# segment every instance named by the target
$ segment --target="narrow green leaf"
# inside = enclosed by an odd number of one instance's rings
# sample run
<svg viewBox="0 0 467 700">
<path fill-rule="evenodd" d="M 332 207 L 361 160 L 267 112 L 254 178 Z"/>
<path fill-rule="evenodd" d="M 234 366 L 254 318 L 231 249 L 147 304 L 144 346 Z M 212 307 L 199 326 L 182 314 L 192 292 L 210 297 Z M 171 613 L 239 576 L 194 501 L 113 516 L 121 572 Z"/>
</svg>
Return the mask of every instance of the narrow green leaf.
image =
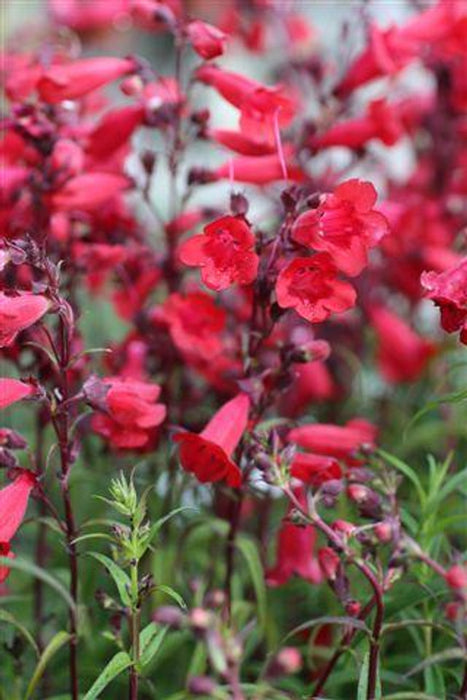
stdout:
<svg viewBox="0 0 467 700">
<path fill-rule="evenodd" d="M 263 568 L 260 559 L 257 548 L 253 541 L 245 537 L 239 537 L 236 543 L 248 566 L 253 584 L 257 602 L 257 608 L 259 625 L 262 633 L 265 634 L 267 619 L 267 602 Z"/>
<path fill-rule="evenodd" d="M 47 645 L 39 659 L 39 660 L 27 688 L 24 700 L 29 700 L 42 676 L 49 662 L 56 653 L 70 640 L 71 636 L 70 634 L 64 631 L 58 631 Z"/>
<path fill-rule="evenodd" d="M 371 653 L 367 652 L 364 657 L 360 672 L 357 693 L 357 700 L 367 700 L 368 688 L 369 661 Z M 382 696 L 380 678 L 379 667 L 378 665 L 377 672 L 376 685 L 374 698 L 377 700 L 381 700 Z"/>
<path fill-rule="evenodd" d="M 152 622 L 144 628 L 140 634 L 140 660 L 139 664 L 141 668 L 144 668 L 154 657 L 157 653 L 169 628 L 165 627 L 159 628 L 156 624 Z"/>
<path fill-rule="evenodd" d="M 423 670 L 429 666 L 447 661 L 459 659 L 467 661 L 467 656 L 465 651 L 460 648 L 451 648 L 432 655 L 427 658 L 418 664 L 406 674 L 407 678 L 412 676 Z"/>
<path fill-rule="evenodd" d="M 6 566 L 10 568 L 19 570 L 41 580 L 55 590 L 66 602 L 71 609 L 75 608 L 74 602 L 69 593 L 60 581 L 49 574 L 48 572 L 32 563 L 19 557 L 12 559 L 0 556 L 0 565 Z"/>
<path fill-rule="evenodd" d="M 426 494 L 417 475 L 413 469 L 402 460 L 381 449 L 377 450 L 377 452 L 380 456 L 392 466 L 403 474 L 412 482 L 416 489 L 418 494 L 421 505 L 424 506 L 426 501 Z"/>
<path fill-rule="evenodd" d="M 384 695 L 384 700 L 439 700 L 439 698 L 422 692 L 410 691 L 402 691 L 404 692 L 399 692 L 389 695 Z"/>
<path fill-rule="evenodd" d="M 83 700 L 95 700 L 113 679 L 117 677 L 119 674 L 132 665 L 132 661 L 130 657 L 126 652 L 121 651 L 114 655 L 114 656 L 104 668 L 99 676 L 85 695 Z"/>
<path fill-rule="evenodd" d="M 18 631 L 27 641 L 33 648 L 38 658 L 40 654 L 38 647 L 33 637 L 27 628 L 20 622 L 9 612 L 5 610 L 0 608 L 0 621 L 11 625 L 15 627 Z"/>
<path fill-rule="evenodd" d="M 329 624 L 344 625 L 352 627 L 364 632 L 366 635 L 371 636 L 372 632 L 365 624 L 363 621 L 352 617 L 340 616 L 323 616 L 309 620 L 296 627 L 287 634 L 282 640 L 279 646 L 281 646 L 289 639 L 295 635 L 321 624 Z"/>
<path fill-rule="evenodd" d="M 164 593 L 170 597 L 177 602 L 177 603 L 182 609 L 186 610 L 187 606 L 182 596 L 169 586 L 160 584 L 155 587 L 154 591 Z"/>
<path fill-rule="evenodd" d="M 198 509 L 190 506 L 183 506 L 173 510 L 167 514 L 156 521 L 152 526 L 150 532 L 148 536 L 148 542 L 150 542 L 154 539 L 161 529 L 165 523 L 173 517 L 182 512 L 188 510 L 190 510 L 198 512 Z"/>
<path fill-rule="evenodd" d="M 111 559 L 107 556 L 96 552 L 87 552 L 86 554 L 92 557 L 101 563 L 105 567 L 112 577 L 117 587 L 122 603 L 126 606 L 131 606 L 131 600 L 129 592 L 131 587 L 131 583 L 127 574 Z"/>
<path fill-rule="evenodd" d="M 80 536 L 73 540 L 73 544 L 76 544 L 85 540 L 94 539 L 104 539 L 111 542 L 114 542 L 114 538 L 108 534 L 106 533 L 91 533 Z"/>
<path fill-rule="evenodd" d="M 439 492 L 437 499 L 440 503 L 449 495 L 454 491 L 459 488 L 466 485 L 467 479 L 467 468 L 462 470 L 451 477 Z"/>
</svg>

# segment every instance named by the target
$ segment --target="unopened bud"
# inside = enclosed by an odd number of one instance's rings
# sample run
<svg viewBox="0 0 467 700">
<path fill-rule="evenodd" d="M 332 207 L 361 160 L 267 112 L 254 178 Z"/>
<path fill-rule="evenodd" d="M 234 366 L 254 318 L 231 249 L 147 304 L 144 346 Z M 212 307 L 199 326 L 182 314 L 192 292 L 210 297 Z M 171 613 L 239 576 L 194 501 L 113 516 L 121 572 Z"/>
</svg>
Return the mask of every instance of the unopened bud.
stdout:
<svg viewBox="0 0 467 700">
<path fill-rule="evenodd" d="M 184 619 L 184 615 L 178 607 L 174 606 L 161 606 L 154 612 L 152 617 L 153 621 L 161 625 L 165 625 L 173 629 L 181 629 Z"/>
<path fill-rule="evenodd" d="M 300 652 L 294 647 L 284 647 L 273 658 L 267 670 L 267 677 L 272 678 L 284 675 L 290 675 L 299 671 L 302 665 L 302 658 Z"/>
<path fill-rule="evenodd" d="M 337 575 L 337 571 L 340 563 L 340 559 L 337 553 L 329 547 L 323 547 L 318 552 L 318 559 L 321 570 L 325 578 L 330 581 L 334 581 Z"/>
<path fill-rule="evenodd" d="M 190 694 L 194 695 L 212 697 L 216 691 L 218 687 L 215 681 L 207 676 L 194 676 L 188 679 L 187 689 Z"/>
</svg>

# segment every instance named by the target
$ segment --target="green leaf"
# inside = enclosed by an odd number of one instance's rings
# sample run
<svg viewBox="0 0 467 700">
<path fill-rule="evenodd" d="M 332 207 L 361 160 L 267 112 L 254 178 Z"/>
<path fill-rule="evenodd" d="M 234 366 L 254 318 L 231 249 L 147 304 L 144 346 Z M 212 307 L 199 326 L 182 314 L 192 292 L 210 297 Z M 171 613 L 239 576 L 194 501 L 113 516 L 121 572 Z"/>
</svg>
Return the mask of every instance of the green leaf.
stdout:
<svg viewBox="0 0 467 700">
<path fill-rule="evenodd" d="M 142 669 L 152 660 L 158 651 L 169 628 L 165 627 L 160 628 L 153 622 L 152 622 L 142 630 L 140 634 L 140 658 L 139 665 Z"/>
<path fill-rule="evenodd" d="M 463 469 L 463 470 L 459 472 L 452 476 L 439 492 L 437 498 L 440 503 L 449 495 L 459 487 L 465 486 L 467 478 L 467 469 Z"/>
<path fill-rule="evenodd" d="M 407 678 L 418 673 L 419 672 L 432 665 L 441 663 L 445 661 L 460 659 L 467 660 L 466 652 L 460 648 L 451 648 L 432 655 L 422 661 L 409 671 L 406 675 Z"/>
<path fill-rule="evenodd" d="M 404 691 L 393 694 L 384 696 L 384 700 L 439 700 L 439 698 L 422 692 Z"/>
<path fill-rule="evenodd" d="M 236 543 L 248 566 L 255 591 L 257 603 L 257 609 L 259 625 L 262 633 L 265 633 L 267 621 L 267 606 L 266 591 L 263 568 L 258 552 L 257 548 L 253 541 L 245 537 L 239 537 Z"/>
<path fill-rule="evenodd" d="M 55 590 L 66 602 L 69 607 L 73 610 L 75 609 L 75 605 L 73 599 L 60 581 L 49 574 L 48 572 L 32 563 L 19 557 L 12 559 L 6 557 L 0 556 L 0 565 L 6 566 L 10 568 L 19 570 L 41 580 Z"/>
<path fill-rule="evenodd" d="M 155 587 L 154 591 L 164 593 L 176 601 L 179 606 L 186 611 L 187 606 L 182 596 L 169 586 L 160 584 Z"/>
<path fill-rule="evenodd" d="M 185 506 L 174 509 L 170 512 L 156 521 L 152 526 L 149 533 L 147 538 L 150 543 L 157 535 L 161 529 L 164 524 L 173 517 L 182 512 L 188 510 L 192 510 L 198 512 L 198 509 L 190 506 Z"/>
<path fill-rule="evenodd" d="M 417 475 L 413 469 L 402 460 L 381 449 L 377 450 L 377 452 L 384 460 L 407 477 L 415 487 L 417 491 L 421 505 L 424 506 L 426 501 L 426 494 Z"/>
<path fill-rule="evenodd" d="M 115 541 L 113 537 L 106 533 L 91 533 L 80 536 L 73 540 L 73 544 L 77 544 L 77 543 L 85 540 L 94 539 L 104 539 L 113 543 Z"/>
<path fill-rule="evenodd" d="M 0 608 L 0 621 L 11 625 L 15 627 L 18 631 L 27 641 L 33 648 L 38 658 L 40 654 L 39 649 L 33 637 L 27 628 L 12 615 L 12 614 L 5 610 Z"/>
<path fill-rule="evenodd" d="M 24 699 L 27 700 L 31 697 L 49 662 L 56 653 L 70 640 L 71 636 L 70 634 L 64 631 L 60 631 L 55 634 L 46 647 L 40 657 L 32 677 L 28 685 Z"/>
<path fill-rule="evenodd" d="M 357 693 L 357 700 L 367 700 L 368 688 L 368 682 L 369 664 L 370 654 L 368 651 L 364 657 L 360 672 Z M 376 685 L 374 699 L 377 700 L 381 700 L 382 696 L 379 670 L 379 666 L 378 664 L 377 672 Z"/>
<path fill-rule="evenodd" d="M 371 630 L 367 627 L 363 621 L 352 617 L 340 616 L 323 616 L 309 620 L 296 627 L 292 630 L 281 640 L 280 647 L 289 639 L 295 635 L 307 630 L 315 626 L 323 624 L 332 624 L 349 626 L 364 632 L 366 635 L 371 636 L 372 634 Z"/>
<path fill-rule="evenodd" d="M 99 676 L 85 695 L 83 700 L 95 700 L 113 679 L 126 669 L 132 665 L 132 660 L 126 652 L 121 651 L 114 655 L 114 656 L 104 668 Z"/>
<path fill-rule="evenodd" d="M 447 403 L 458 403 L 466 399 L 467 399 L 467 390 L 465 389 L 455 392 L 449 393 L 429 402 L 412 417 L 404 431 L 404 437 L 405 437 L 410 428 L 422 417 L 432 410 L 436 409 L 439 405 Z"/>
<path fill-rule="evenodd" d="M 129 607 L 132 603 L 129 592 L 131 588 L 131 584 L 130 579 L 126 573 L 111 559 L 107 556 L 96 552 L 87 552 L 86 554 L 94 558 L 101 563 L 105 567 L 112 577 L 117 587 L 123 605 Z"/>
</svg>

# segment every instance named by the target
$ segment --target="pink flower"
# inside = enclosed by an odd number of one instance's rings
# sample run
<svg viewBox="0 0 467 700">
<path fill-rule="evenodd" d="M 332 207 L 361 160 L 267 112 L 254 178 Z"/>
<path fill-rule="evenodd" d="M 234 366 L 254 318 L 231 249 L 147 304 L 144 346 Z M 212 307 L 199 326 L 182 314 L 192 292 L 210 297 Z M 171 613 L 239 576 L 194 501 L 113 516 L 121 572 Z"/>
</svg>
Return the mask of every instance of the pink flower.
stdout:
<svg viewBox="0 0 467 700">
<path fill-rule="evenodd" d="M 96 209 L 109 200 L 120 194 L 131 186 L 131 181 L 123 175 L 110 173 L 103 173 L 91 172 L 74 177 L 70 179 L 58 190 L 51 197 L 51 204 L 54 209 L 63 210 L 81 209 L 85 211 L 91 211 Z"/>
<path fill-rule="evenodd" d="M 0 490 L 0 555 L 13 559 L 14 555 L 10 550 L 10 542 L 21 524 L 25 514 L 30 493 L 36 484 L 36 478 L 31 472 L 22 469 L 19 474 L 12 483 Z M 0 583 L 6 579 L 9 573 L 9 567 L 0 564 Z"/>
<path fill-rule="evenodd" d="M 201 483 L 221 481 L 225 479 L 228 485 L 234 487 L 240 486 L 242 479 L 241 471 L 231 458 L 233 452 L 237 446 L 247 426 L 250 401 L 246 394 L 239 394 L 220 408 L 214 415 L 200 434 L 188 432 L 178 432 L 173 439 L 180 444 L 180 459 L 182 467 L 187 471 L 194 474 Z"/>
<path fill-rule="evenodd" d="M 302 171 L 294 162 L 294 153 L 293 149 L 290 145 L 285 144 L 283 150 L 287 173 L 284 170 L 282 158 L 276 153 L 270 155 L 254 156 L 240 156 L 232 159 L 217 168 L 213 174 L 213 179 L 229 179 L 233 177 L 234 181 L 259 185 L 265 185 L 276 181 L 289 180 L 300 182 L 304 179 L 304 175 Z"/>
<path fill-rule="evenodd" d="M 44 296 L 25 293 L 14 296 L 8 296 L 4 292 L 0 292 L 0 348 L 11 345 L 19 332 L 24 330 L 32 325 L 42 317 L 48 311 L 50 303 L 48 299 Z"/>
<path fill-rule="evenodd" d="M 377 196 L 376 190 L 371 183 L 353 179 L 340 184 L 332 194 L 323 195 L 319 206 L 302 214 L 293 225 L 292 237 L 295 241 L 320 252 L 327 252 L 338 269 L 350 276 L 358 275 L 368 263 L 368 249 L 375 246 L 388 231 L 388 225 L 384 216 L 373 209 Z"/>
<path fill-rule="evenodd" d="M 9 378 L 0 378 L 0 409 L 3 409 L 11 405 L 16 402 L 21 400 L 34 394 L 36 390 L 34 386 L 18 380 Z"/>
<path fill-rule="evenodd" d="M 177 293 L 172 294 L 168 297 L 163 306 L 153 310 L 152 317 L 154 322 L 162 322 L 168 324 L 171 337 L 176 347 L 188 356 L 195 355 L 209 360 L 220 354 L 223 348 L 219 335 L 224 329 L 226 321 L 226 315 L 225 310 L 217 306 L 212 298 L 207 294 L 200 292 L 193 292 L 184 295 Z"/>
<path fill-rule="evenodd" d="M 269 586 L 279 586 L 285 584 L 294 574 L 312 583 L 319 583 L 322 579 L 320 567 L 314 555 L 314 550 L 316 539 L 316 533 L 312 525 L 299 526 L 292 523 L 287 519 L 295 507 L 290 503 L 286 516 L 281 525 L 278 535 L 276 558 L 276 563 L 274 567 L 266 572 L 266 581 Z M 306 506 L 306 498 L 304 490 L 300 488 L 294 491 L 301 505 Z"/>
<path fill-rule="evenodd" d="M 184 242 L 179 249 L 179 257 L 184 264 L 201 267 L 201 274 L 203 282 L 210 288 L 217 291 L 225 289 L 235 283 L 242 285 L 249 285 L 256 279 L 259 259 L 254 250 L 255 238 L 250 228 L 244 219 L 231 216 L 225 216 L 207 225 L 204 229 L 204 234 L 195 236 Z"/>
<path fill-rule="evenodd" d="M 127 16 L 129 0 L 89 0 L 48 0 L 48 7 L 52 14 L 53 19 L 57 24 L 64 25 L 76 31 L 88 31 L 98 29 L 112 29 L 115 24 L 121 19 L 125 19 Z"/>
<path fill-rule="evenodd" d="M 38 83 L 39 96 L 46 102 L 53 104 L 68 100 L 78 99 L 107 84 L 134 71 L 136 66 L 133 60 L 114 57 L 94 57 L 77 60 L 70 63 L 52 66 L 41 78 Z"/>
<path fill-rule="evenodd" d="M 355 289 L 348 283 L 337 278 L 337 269 L 329 255 L 325 253 L 319 253 L 311 257 L 301 257 L 293 259 L 279 274 L 276 285 L 277 303 L 283 308 L 292 308 L 302 317 L 314 323 L 323 321 L 333 313 L 340 313 L 354 306 L 356 299 Z"/>
<path fill-rule="evenodd" d="M 375 306 L 370 311 L 370 318 L 378 338 L 377 360 L 381 373 L 387 381 L 395 383 L 415 380 L 424 371 L 429 360 L 436 351 L 435 345 L 417 334 L 396 314 L 381 306 Z"/>
<path fill-rule="evenodd" d="M 307 450 L 318 454 L 331 456 L 340 459 L 348 459 L 353 457 L 358 450 L 364 449 L 374 449 L 377 431 L 376 427 L 364 419 L 356 418 L 347 422 L 346 426 L 339 426 L 331 424 L 319 423 L 305 425 L 292 429 L 288 434 L 288 440 Z"/>
<path fill-rule="evenodd" d="M 441 324 L 444 330 L 449 333 L 461 330 L 460 340 L 467 345 L 467 257 L 461 260 L 455 265 L 447 270 L 438 274 L 432 271 L 423 273 L 420 281 L 427 292 L 427 296 L 441 309 Z"/>
<path fill-rule="evenodd" d="M 223 54 L 225 49 L 227 38 L 226 34 L 215 26 L 199 20 L 196 20 L 188 23 L 186 30 L 187 35 L 195 51 L 203 58 L 207 60 L 214 58 Z"/>
<path fill-rule="evenodd" d="M 126 378 L 114 377 L 108 377 L 99 382 L 105 395 L 99 402 L 102 406 L 102 410 L 93 416 L 92 426 L 96 433 L 109 440 L 112 445 L 119 449 L 132 449 L 144 447 L 149 441 L 156 427 L 162 423 L 166 415 L 166 409 L 164 405 L 156 402 L 162 389 L 156 384 Z M 93 405 L 93 394 L 88 390 L 91 405 Z M 92 387 L 95 392 L 97 388 L 93 382 Z"/>
</svg>

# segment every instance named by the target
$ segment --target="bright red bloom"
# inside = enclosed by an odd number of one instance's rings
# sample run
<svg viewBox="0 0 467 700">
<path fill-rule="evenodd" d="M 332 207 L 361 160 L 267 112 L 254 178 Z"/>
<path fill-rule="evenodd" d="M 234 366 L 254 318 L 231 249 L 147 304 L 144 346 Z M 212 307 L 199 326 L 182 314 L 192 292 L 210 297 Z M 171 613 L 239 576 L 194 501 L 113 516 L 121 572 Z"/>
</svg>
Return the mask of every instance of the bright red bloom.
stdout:
<svg viewBox="0 0 467 700">
<path fill-rule="evenodd" d="M 80 98 L 101 87 L 136 70 L 134 60 L 114 57 L 94 57 L 77 60 L 70 63 L 52 66 L 40 79 L 37 86 L 41 98 L 46 102 L 53 104 L 68 100 L 74 100 Z"/>
<path fill-rule="evenodd" d="M 331 424 L 319 423 L 305 425 L 292 429 L 288 434 L 288 440 L 307 450 L 323 455 L 327 455 L 340 459 L 348 459 L 353 457 L 357 451 L 363 448 L 368 449 L 374 449 L 377 429 L 374 425 L 362 418 L 356 418 L 347 422 L 346 426 L 339 426 Z"/>
<path fill-rule="evenodd" d="M 386 380 L 393 383 L 415 380 L 424 370 L 429 360 L 436 351 L 435 345 L 417 334 L 396 314 L 385 308 L 378 306 L 370 309 L 370 317 L 378 338 L 379 344 L 377 354 L 377 359 L 380 370 Z"/>
<path fill-rule="evenodd" d="M 335 146 L 341 146 L 356 149 L 363 148 L 370 140 L 378 139 L 388 146 L 394 145 L 402 136 L 404 131 L 398 111 L 399 104 L 388 104 L 385 99 L 373 100 L 368 106 L 366 114 L 361 117 L 340 122 L 334 125 L 322 135 L 312 137 L 310 144 L 311 148 L 318 149 Z"/>
<path fill-rule="evenodd" d="M 266 572 L 266 581 L 269 586 L 279 586 L 284 584 L 295 574 L 312 583 L 319 583 L 322 579 L 320 567 L 314 555 L 314 550 L 316 539 L 316 533 L 312 525 L 298 526 L 288 521 L 288 517 L 294 509 L 293 504 L 289 504 L 287 514 L 281 525 L 278 535 L 276 558 L 276 565 Z M 295 489 L 295 494 L 301 505 L 306 506 L 306 497 L 303 489 Z"/>
<path fill-rule="evenodd" d="M 126 106 L 106 112 L 89 136 L 86 151 L 89 156 L 95 161 L 103 161 L 109 158 L 128 141 L 135 130 L 142 123 L 144 115 L 144 109 L 141 105 Z"/>
<path fill-rule="evenodd" d="M 204 283 L 210 288 L 217 291 L 225 289 L 235 283 L 242 285 L 249 285 L 256 279 L 259 259 L 254 251 L 255 237 L 245 220 L 241 218 L 230 216 L 225 216 L 207 225 L 204 229 L 204 234 L 195 236 L 184 242 L 179 249 L 180 260 L 187 265 L 201 267 L 201 276 Z"/>
<path fill-rule="evenodd" d="M 87 31 L 91 30 L 111 28 L 118 23 L 118 21 L 127 17 L 129 4 L 129 0 L 89 0 L 48 0 L 48 7 L 52 14 L 54 21 L 58 24 L 66 26 L 76 31 Z"/>
<path fill-rule="evenodd" d="M 304 213 L 296 221 L 293 228 L 292 237 L 295 241 L 318 251 L 329 253 L 336 267 L 350 276 L 357 276 L 368 263 L 368 249 L 375 246 L 388 231 L 388 225 L 384 216 L 373 209 L 377 196 L 376 190 L 371 183 L 353 179 L 340 184 L 332 194 L 323 195 L 319 206 Z"/>
<path fill-rule="evenodd" d="M 216 27 L 200 20 L 196 20 L 189 23 L 186 28 L 187 35 L 195 51 L 203 58 L 207 60 L 220 56 L 224 53 L 227 37 L 225 33 Z"/>
<path fill-rule="evenodd" d="M 20 474 L 16 477 L 12 483 L 0 490 L 0 555 L 10 558 L 14 558 L 14 554 L 10 550 L 10 542 L 18 529 L 24 517 L 26 510 L 30 493 L 36 484 L 35 476 L 30 472 L 26 470 L 21 470 Z M 9 573 L 9 568 L 0 564 L 0 583 L 6 579 Z"/>
<path fill-rule="evenodd" d="M 293 308 L 302 317 L 311 322 L 322 322 L 333 313 L 340 313 L 354 306 L 356 299 L 355 289 L 348 283 L 337 278 L 337 269 L 329 255 L 325 253 L 319 253 L 311 257 L 301 257 L 293 259 L 279 274 L 276 285 L 277 303 L 283 308 Z"/>
<path fill-rule="evenodd" d="M 309 362 L 293 364 L 293 370 L 294 380 L 289 389 L 285 393 L 281 399 L 281 410 L 285 415 L 293 417 L 299 416 L 309 403 L 326 400 L 331 398 L 336 395 L 337 388 L 332 376 L 324 362 L 318 360 Z"/>
<path fill-rule="evenodd" d="M 18 380 L 10 378 L 0 378 L 0 409 L 4 409 L 14 403 L 34 394 L 36 390 L 34 386 Z"/>
<path fill-rule="evenodd" d="M 247 394 L 239 394 L 220 408 L 199 435 L 191 432 L 180 432 L 175 435 L 174 440 L 180 444 L 180 459 L 182 467 L 187 471 L 194 474 L 201 483 L 216 482 L 225 479 L 228 485 L 234 487 L 240 486 L 242 479 L 241 471 L 231 458 L 233 452 L 237 446 L 247 426 L 250 403 Z"/>
<path fill-rule="evenodd" d="M 207 133 L 212 139 L 223 146 L 244 156 L 259 157 L 272 154 L 276 152 L 277 148 L 276 144 L 265 141 L 257 141 L 254 137 L 252 138 L 239 131 L 223 129 L 213 129 Z"/>
<path fill-rule="evenodd" d="M 329 547 L 323 547 L 318 550 L 318 559 L 321 570 L 325 578 L 330 581 L 334 581 L 336 578 L 337 572 L 340 562 L 339 554 Z"/>
<path fill-rule="evenodd" d="M 68 180 L 65 185 L 53 194 L 51 198 L 51 204 L 54 209 L 63 210 L 81 209 L 85 211 L 91 211 L 97 209 L 106 202 L 130 187 L 131 181 L 124 175 L 109 173 L 101 173 L 93 172 L 76 176 Z"/>
<path fill-rule="evenodd" d="M 176 347 L 189 356 L 193 354 L 208 360 L 220 354 L 223 348 L 219 335 L 224 330 L 226 319 L 225 310 L 217 306 L 210 295 L 200 292 L 194 292 L 183 295 L 175 292 L 168 297 L 163 306 L 154 310 L 152 316 L 155 322 L 160 321 L 168 324 L 171 337 Z"/>
<path fill-rule="evenodd" d="M 131 449 L 144 447 L 148 442 L 155 428 L 162 423 L 166 415 L 166 409 L 164 405 L 156 402 L 162 390 L 158 385 L 126 378 L 114 377 L 108 377 L 101 381 L 105 388 L 109 387 L 104 399 L 104 407 L 106 412 L 98 413 L 93 416 L 92 427 L 98 434 L 110 441 L 113 446 L 119 449 Z"/>
<path fill-rule="evenodd" d="M 441 324 L 444 330 L 449 333 L 461 330 L 460 340 L 467 345 L 467 256 L 453 267 L 439 274 L 432 271 L 423 273 L 421 277 L 422 286 L 427 290 L 427 296 L 440 308 L 441 316 Z"/>
<path fill-rule="evenodd" d="M 320 486 L 327 481 L 342 478 L 342 471 L 336 459 L 328 456 L 310 453 L 297 453 L 294 458 L 291 467 L 291 476 L 311 485 L 316 488 Z"/>
<path fill-rule="evenodd" d="M 220 166 L 214 171 L 213 176 L 214 180 L 219 179 L 229 179 L 232 177 L 234 181 L 252 184 L 264 185 L 283 180 L 301 181 L 305 178 L 302 171 L 294 162 L 294 152 L 292 147 L 285 143 L 283 150 L 284 160 L 276 153 L 270 155 L 256 156 L 240 156 L 232 159 Z M 286 174 L 284 170 L 284 162 L 285 160 Z"/>
<path fill-rule="evenodd" d="M 0 348 L 11 345 L 19 332 L 26 329 L 37 321 L 46 313 L 49 308 L 49 300 L 44 296 L 25 293 L 14 296 L 8 296 L 4 293 L 0 291 Z"/>
</svg>

